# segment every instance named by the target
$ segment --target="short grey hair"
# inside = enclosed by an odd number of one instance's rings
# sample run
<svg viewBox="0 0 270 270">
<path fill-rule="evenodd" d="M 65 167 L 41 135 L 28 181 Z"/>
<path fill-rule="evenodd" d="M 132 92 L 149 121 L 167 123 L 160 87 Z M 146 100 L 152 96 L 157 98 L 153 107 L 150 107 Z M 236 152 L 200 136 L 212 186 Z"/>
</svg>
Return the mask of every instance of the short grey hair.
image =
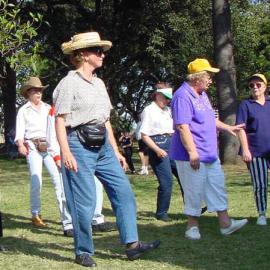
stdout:
<svg viewBox="0 0 270 270">
<path fill-rule="evenodd" d="M 189 81 L 190 82 L 194 82 L 200 80 L 202 78 L 207 74 L 209 73 L 206 71 L 202 71 L 200 72 L 195 73 L 191 74 L 188 74 L 186 78 L 188 82 Z"/>
</svg>

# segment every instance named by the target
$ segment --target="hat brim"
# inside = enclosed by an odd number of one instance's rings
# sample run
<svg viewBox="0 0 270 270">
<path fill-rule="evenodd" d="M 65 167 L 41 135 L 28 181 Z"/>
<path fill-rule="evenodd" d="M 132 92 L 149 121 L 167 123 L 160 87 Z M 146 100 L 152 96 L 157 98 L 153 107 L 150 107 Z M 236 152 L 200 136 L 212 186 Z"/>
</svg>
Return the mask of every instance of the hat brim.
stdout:
<svg viewBox="0 0 270 270">
<path fill-rule="evenodd" d="M 217 68 L 209 67 L 210 68 L 205 68 L 204 71 L 215 73 L 217 73 L 221 70 Z"/>
<path fill-rule="evenodd" d="M 24 85 L 24 87 L 23 85 L 20 91 L 20 94 L 26 98 L 27 98 L 27 91 L 32 88 L 37 88 L 43 91 L 45 89 L 49 87 L 49 85 L 41 86 L 28 85 Z"/>
<path fill-rule="evenodd" d="M 249 76 L 248 82 L 254 78 L 258 78 L 259 79 L 265 83 L 267 86 L 267 81 L 265 77 L 260 74 L 256 74 L 252 75 L 250 78 Z"/>
<path fill-rule="evenodd" d="M 113 42 L 104 40 L 104 41 L 93 42 L 91 41 L 88 42 L 84 40 L 82 41 L 80 41 L 72 43 L 63 43 L 61 47 L 64 54 L 68 54 L 66 55 L 72 54 L 73 51 L 80 49 L 88 48 L 93 47 L 102 47 L 104 51 L 108 51 L 112 46 L 112 43 Z"/>
<path fill-rule="evenodd" d="M 159 92 L 160 93 L 164 96 L 169 99 L 172 99 L 172 94 Z"/>
</svg>

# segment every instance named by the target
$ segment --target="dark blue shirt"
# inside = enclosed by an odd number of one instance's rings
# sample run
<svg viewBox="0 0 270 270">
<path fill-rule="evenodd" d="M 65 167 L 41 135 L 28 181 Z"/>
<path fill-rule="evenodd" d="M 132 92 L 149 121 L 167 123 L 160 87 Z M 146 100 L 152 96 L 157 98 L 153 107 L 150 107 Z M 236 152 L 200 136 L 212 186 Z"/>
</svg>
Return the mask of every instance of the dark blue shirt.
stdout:
<svg viewBox="0 0 270 270">
<path fill-rule="evenodd" d="M 243 100 L 240 104 L 238 110 L 236 120 L 236 124 L 240 124 L 245 123 L 246 126 L 245 129 L 247 136 L 250 151 L 253 157 L 270 157 L 270 100 L 267 96 L 264 105 L 259 104 L 259 103 L 252 99 Z"/>
</svg>

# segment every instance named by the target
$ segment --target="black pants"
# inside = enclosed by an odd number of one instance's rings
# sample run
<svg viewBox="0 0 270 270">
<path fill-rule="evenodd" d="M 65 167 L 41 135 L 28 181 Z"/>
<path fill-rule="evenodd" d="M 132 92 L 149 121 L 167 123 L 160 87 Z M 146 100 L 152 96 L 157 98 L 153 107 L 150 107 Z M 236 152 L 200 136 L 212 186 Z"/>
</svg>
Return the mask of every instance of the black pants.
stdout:
<svg viewBox="0 0 270 270">
<path fill-rule="evenodd" d="M 127 147 L 123 149 L 124 151 L 124 156 L 126 160 L 128 165 L 131 172 L 134 172 L 135 170 L 134 165 L 132 159 L 132 147 Z"/>
</svg>

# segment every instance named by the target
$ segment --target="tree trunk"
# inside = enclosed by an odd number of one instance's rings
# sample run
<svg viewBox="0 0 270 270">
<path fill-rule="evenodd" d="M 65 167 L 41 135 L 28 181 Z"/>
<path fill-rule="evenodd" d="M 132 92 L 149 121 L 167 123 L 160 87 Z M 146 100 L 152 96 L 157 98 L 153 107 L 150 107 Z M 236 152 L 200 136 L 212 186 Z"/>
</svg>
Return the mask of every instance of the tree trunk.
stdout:
<svg viewBox="0 0 270 270">
<path fill-rule="evenodd" d="M 214 51 L 216 63 L 221 70 L 216 77 L 218 96 L 218 105 L 220 120 L 230 125 L 234 125 L 237 107 L 236 73 L 235 69 L 231 31 L 231 25 L 230 6 L 228 0 L 212 0 L 213 14 Z M 239 147 L 239 143 L 237 138 L 230 135 L 226 132 L 221 132 L 219 137 L 220 157 L 222 163 L 230 163 L 232 164 L 236 162 L 237 154 Z"/>
<path fill-rule="evenodd" d="M 4 122 L 4 130 L 5 142 L 7 143 L 8 134 L 9 134 L 13 133 L 10 131 L 15 130 L 16 120 L 16 72 L 12 69 L 10 68 L 9 64 L 6 63 L 6 70 L 5 77 L 2 90 L 3 96 L 3 100 Z"/>
</svg>

